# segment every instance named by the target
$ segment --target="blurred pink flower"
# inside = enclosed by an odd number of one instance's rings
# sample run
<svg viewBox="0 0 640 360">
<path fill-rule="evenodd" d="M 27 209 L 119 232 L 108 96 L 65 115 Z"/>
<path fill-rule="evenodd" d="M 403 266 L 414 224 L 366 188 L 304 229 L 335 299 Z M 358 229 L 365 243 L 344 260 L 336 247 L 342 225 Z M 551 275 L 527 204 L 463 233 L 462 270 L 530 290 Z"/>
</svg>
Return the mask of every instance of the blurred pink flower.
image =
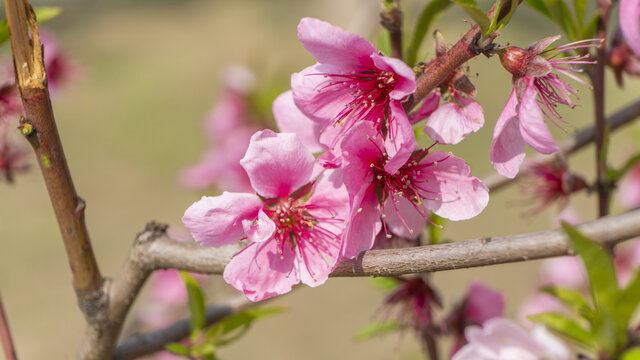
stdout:
<svg viewBox="0 0 640 360">
<path fill-rule="evenodd" d="M 615 252 L 614 262 L 619 284 L 622 287 L 626 286 L 638 270 L 639 272 L 640 262 L 640 239 L 627 242 L 621 244 L 616 247 Z"/>
<path fill-rule="evenodd" d="M 582 262 L 578 257 L 572 256 L 565 256 L 544 260 L 541 265 L 540 284 L 547 287 L 549 285 L 579 289 L 588 284 L 587 279 L 586 271 Z"/>
<path fill-rule="evenodd" d="M 314 170 L 314 157 L 295 135 L 290 133 L 277 134 L 267 129 L 253 135 L 245 157 L 240 161 L 257 193 L 225 193 L 216 197 L 204 197 L 186 210 L 183 222 L 196 241 L 205 246 L 217 247 L 234 243 L 246 237 L 251 243 L 235 255 L 225 269 L 223 276 L 226 282 L 242 292 L 252 301 L 258 301 L 290 291 L 293 285 L 302 282 L 313 287 L 323 284 L 338 261 L 342 244 L 342 237 L 348 212 L 348 195 L 344 187 L 339 170 L 327 170 L 316 179 L 312 178 Z"/>
<path fill-rule="evenodd" d="M 469 288 L 464 308 L 464 317 L 469 321 L 476 324 L 482 324 L 489 319 L 502 316 L 504 311 L 505 299 L 504 295 L 487 287 L 479 281 L 473 281 Z"/>
<path fill-rule="evenodd" d="M 638 56 L 640 54 L 640 0 L 621 0 L 619 7 L 619 17 L 620 27 L 625 38 L 628 44 Z"/>
<path fill-rule="evenodd" d="M 514 323 L 504 318 L 493 318 L 484 323 L 482 327 L 476 326 L 470 326 L 464 331 L 468 343 L 464 346 L 453 356 L 451 360 L 541 360 L 545 359 L 562 360 L 570 360 L 570 352 L 566 346 L 543 329 L 534 330 L 531 335 Z"/>
<path fill-rule="evenodd" d="M 423 328 L 430 326 L 434 306 L 440 307 L 442 306 L 439 294 L 436 291 L 431 285 L 427 275 L 416 275 L 406 278 L 399 278 L 400 284 L 393 289 L 386 297 L 384 301 L 384 306 L 396 312 L 397 321 L 404 327 L 410 327 L 418 331 Z"/>
<path fill-rule="evenodd" d="M 7 128 L 8 126 L 6 121 L 0 120 L 0 179 L 4 178 L 7 182 L 12 183 L 14 179 L 14 175 L 20 173 L 25 172 L 28 168 L 27 157 L 30 153 L 26 147 L 25 148 L 26 143 L 17 143 L 9 133 Z"/>
<path fill-rule="evenodd" d="M 414 71 L 401 60 L 381 55 L 369 41 L 358 35 L 349 33 L 326 22 L 311 18 L 303 18 L 298 25 L 298 37 L 306 49 L 314 56 L 318 63 L 292 75 L 291 84 L 295 103 L 305 115 L 321 124 L 323 131 L 320 137 L 320 142 L 328 147 L 337 159 L 341 154 L 338 148 L 344 134 L 359 122 L 364 122 L 375 129 L 376 135 L 385 139 L 385 150 L 391 156 L 398 156 L 400 165 L 410 156 L 416 145 L 413 130 L 401 103 L 408 96 L 416 90 Z M 336 131 L 324 131 L 331 128 Z"/>
<path fill-rule="evenodd" d="M 77 78 L 80 72 L 80 68 L 78 64 L 73 61 L 64 53 L 55 37 L 50 33 L 41 29 L 40 34 L 41 41 L 43 45 L 44 51 L 45 69 L 46 67 L 48 85 L 50 92 L 54 94 L 62 87 Z"/>
<path fill-rule="evenodd" d="M 539 204 L 531 211 L 534 215 L 553 203 L 557 202 L 560 211 L 564 210 L 568 203 L 569 197 L 572 193 L 583 189 L 587 187 L 586 182 L 580 177 L 569 172 L 565 161 L 556 161 L 550 164 L 546 163 L 536 163 L 527 168 L 523 173 L 520 185 L 521 192 L 529 196 L 529 202 Z"/>
<path fill-rule="evenodd" d="M 635 208 L 640 206 L 640 162 L 632 167 L 619 182 L 617 194 L 618 199 L 623 206 L 628 209 Z"/>
<path fill-rule="evenodd" d="M 533 295 L 528 297 L 520 306 L 518 314 L 518 318 L 521 323 L 527 327 L 531 327 L 535 324 L 528 320 L 528 316 L 549 312 L 560 312 L 564 310 L 564 306 L 554 297 L 546 293 L 538 292 Z"/>
<path fill-rule="evenodd" d="M 562 56 L 567 51 L 598 46 L 602 42 L 598 39 L 584 40 L 545 50 L 549 45 L 561 36 L 544 38 L 525 49 L 511 46 L 498 51 L 503 67 L 513 74 L 513 89 L 505 107 L 499 117 L 495 127 L 490 157 L 497 172 L 509 178 L 515 177 L 525 156 L 525 143 L 541 153 L 549 154 L 557 151 L 557 147 L 545 122 L 545 118 L 557 125 L 556 121 L 563 121 L 556 109 L 556 104 L 563 104 L 572 107 L 576 107 L 569 97 L 577 92 L 556 74 L 557 72 L 584 84 L 584 82 L 571 73 L 582 71 L 569 66 L 573 64 L 593 64 L 587 59 L 589 55 L 579 56 Z"/>
</svg>

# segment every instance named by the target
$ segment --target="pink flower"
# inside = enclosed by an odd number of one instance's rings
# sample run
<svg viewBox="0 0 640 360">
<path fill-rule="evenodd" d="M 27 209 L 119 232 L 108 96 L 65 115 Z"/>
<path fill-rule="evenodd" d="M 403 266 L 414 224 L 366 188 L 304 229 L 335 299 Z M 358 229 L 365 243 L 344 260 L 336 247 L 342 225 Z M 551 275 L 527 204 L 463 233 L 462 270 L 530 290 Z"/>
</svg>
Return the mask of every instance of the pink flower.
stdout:
<svg viewBox="0 0 640 360">
<path fill-rule="evenodd" d="M 79 74 L 79 66 L 69 59 L 67 55 L 61 49 L 57 40 L 48 32 L 40 31 L 40 35 L 44 50 L 45 67 L 47 72 L 47 77 L 49 89 L 52 93 L 56 93 L 59 88 L 63 86 Z"/>
<path fill-rule="evenodd" d="M 579 258 L 572 256 L 565 256 L 544 260 L 541 265 L 541 284 L 546 286 L 550 285 L 578 289 L 587 285 L 587 275 L 583 264 Z"/>
<path fill-rule="evenodd" d="M 619 17 L 620 27 L 628 45 L 630 46 L 637 55 L 640 55 L 640 0 L 621 0 L 619 7 Z"/>
<path fill-rule="evenodd" d="M 452 88 L 450 101 L 442 105 L 431 114 L 424 130 L 435 142 L 446 144 L 457 144 L 469 134 L 472 132 L 476 132 L 484 125 L 484 114 L 480 104 L 468 97 L 462 95 Z"/>
<path fill-rule="evenodd" d="M 3 176 L 9 183 L 13 182 L 15 174 L 25 172 L 28 168 L 26 161 L 29 151 L 11 138 L 7 130 L 8 124 L 4 121 L 0 119 L 0 180 Z"/>
<path fill-rule="evenodd" d="M 288 132 L 295 133 L 310 152 L 316 153 L 324 151 L 325 148 L 319 141 L 322 126 L 318 123 L 313 121 L 307 117 L 298 109 L 293 100 L 292 91 L 287 91 L 276 98 L 273 104 L 273 114 L 279 129 L 282 132 Z"/>
<path fill-rule="evenodd" d="M 384 138 L 386 152 L 391 156 L 398 154 L 396 162 L 388 164 L 389 171 L 395 171 L 410 155 L 415 148 L 415 135 L 400 102 L 416 90 L 414 71 L 400 60 L 384 56 L 376 50 L 370 42 L 360 36 L 348 33 L 341 29 L 319 20 L 310 18 L 303 18 L 298 25 L 298 37 L 305 47 L 316 59 L 319 63 L 292 75 L 291 85 L 295 103 L 305 115 L 321 124 L 324 129 L 319 141 L 328 147 L 336 159 L 340 157 L 339 145 L 343 137 L 356 123 L 363 122 L 374 128 L 377 135 Z"/>
<path fill-rule="evenodd" d="M 504 310 L 505 300 L 504 295 L 487 287 L 480 282 L 474 281 L 470 286 L 464 308 L 464 317 L 469 321 L 476 324 L 481 324 L 490 319 L 493 318 L 502 316 Z"/>
<path fill-rule="evenodd" d="M 341 145 L 344 159 L 345 184 L 350 195 L 351 209 L 349 227 L 342 256 L 353 258 L 362 251 L 370 249 L 373 245 L 376 235 L 384 224 L 386 236 L 391 236 L 388 231 L 401 237 L 416 238 L 428 220 L 428 211 L 451 220 L 460 220 L 472 218 L 480 213 L 488 203 L 488 191 L 480 180 L 470 175 L 470 168 L 464 161 L 450 154 L 439 151 L 430 152 L 426 149 L 414 152 L 408 160 L 400 165 L 397 171 L 391 172 L 387 170 L 387 163 L 394 160 L 385 152 L 383 140 L 377 135 L 376 131 L 365 123 L 355 124 L 346 135 Z"/>
<path fill-rule="evenodd" d="M 537 360 L 549 359 L 558 360 L 570 359 L 570 352 L 564 344 L 552 336 L 543 328 L 538 328 L 530 335 L 520 327 L 509 320 L 502 318 L 493 318 L 484 323 L 483 327 L 473 326 L 466 328 L 465 335 L 468 343 L 464 346 L 453 356 L 452 360 Z"/>
<path fill-rule="evenodd" d="M 523 193 L 529 196 L 531 203 L 538 203 L 538 206 L 532 210 L 532 213 L 537 213 L 553 203 L 557 201 L 559 210 L 565 209 L 571 194 L 587 187 L 586 182 L 580 177 L 569 172 L 567 165 L 564 161 L 556 161 L 550 164 L 544 163 L 536 163 L 527 168 L 523 173 L 523 179 L 520 188 Z"/>
<path fill-rule="evenodd" d="M 196 241 L 203 245 L 216 247 L 231 244 L 241 239 L 248 239 L 251 243 L 235 255 L 225 269 L 223 276 L 226 282 L 242 292 L 252 301 L 258 301 L 290 291 L 292 286 L 301 281 L 310 286 L 317 286 L 324 283 L 339 259 L 345 222 L 348 212 L 348 195 L 343 187 L 340 170 L 328 170 L 321 174 L 317 180 L 313 180 L 314 157 L 293 133 L 276 134 L 268 129 L 253 134 L 247 153 L 241 161 L 257 194 L 225 192 L 217 197 L 204 197 L 186 210 L 183 222 Z"/>
<path fill-rule="evenodd" d="M 628 171 L 618 184 L 618 199 L 623 207 L 630 209 L 640 206 L 640 163 L 637 163 Z"/>
<path fill-rule="evenodd" d="M 568 66 L 572 64 L 592 64 L 593 62 L 586 60 L 588 56 L 562 56 L 565 52 L 570 50 L 598 46 L 601 41 L 596 39 L 584 40 L 547 50 L 547 46 L 560 37 L 556 36 L 543 39 L 533 44 L 526 49 L 511 47 L 498 51 L 503 67 L 513 74 L 513 91 L 495 126 L 491 154 L 491 160 L 497 172 L 509 178 L 515 177 L 525 156 L 525 143 L 541 153 L 550 154 L 559 150 L 545 122 L 545 118 L 557 125 L 557 121 L 563 121 L 556 109 L 556 104 L 562 104 L 572 107 L 576 107 L 569 97 L 577 92 L 562 80 L 556 73 L 562 74 L 584 84 L 584 82 L 571 73 L 581 71 Z"/>
<path fill-rule="evenodd" d="M 534 325 L 527 317 L 531 315 L 535 315 L 547 312 L 563 312 L 565 309 L 562 303 L 554 297 L 546 293 L 538 292 L 533 295 L 528 297 L 522 304 L 520 307 L 518 316 L 520 323 L 527 327 L 531 327 Z"/>
<path fill-rule="evenodd" d="M 639 270 L 640 264 L 640 240 L 633 240 L 635 241 L 626 242 L 616 247 L 615 252 L 614 263 L 619 284 L 621 287 L 625 287 L 629 282 L 634 274 Z"/>
</svg>

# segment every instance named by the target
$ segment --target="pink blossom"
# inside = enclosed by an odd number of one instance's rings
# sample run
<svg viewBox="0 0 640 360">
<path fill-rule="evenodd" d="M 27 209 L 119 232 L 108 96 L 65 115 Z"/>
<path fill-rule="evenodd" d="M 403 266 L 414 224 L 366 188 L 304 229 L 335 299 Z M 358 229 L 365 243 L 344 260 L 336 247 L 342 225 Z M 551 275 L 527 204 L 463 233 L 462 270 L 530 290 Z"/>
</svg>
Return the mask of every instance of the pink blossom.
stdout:
<svg viewBox="0 0 640 360">
<path fill-rule="evenodd" d="M 0 179 L 3 178 L 9 183 L 13 182 L 14 176 L 15 174 L 24 172 L 28 169 L 28 165 L 26 161 L 29 151 L 20 143 L 14 141 L 8 132 L 8 126 L 6 122 L 0 119 Z"/>
<path fill-rule="evenodd" d="M 569 66 L 572 64 L 592 64 L 587 59 L 588 55 L 580 56 L 562 56 L 565 52 L 570 50 L 598 46 L 601 41 L 596 39 L 584 40 L 547 50 L 547 46 L 560 37 L 559 36 L 542 39 L 525 49 L 511 46 L 498 52 L 503 65 L 513 76 L 513 90 L 495 126 L 491 151 L 491 160 L 497 172 L 509 178 L 515 177 L 525 156 L 525 143 L 541 153 L 550 154 L 559 150 L 545 122 L 545 118 L 557 125 L 557 121 L 563 121 L 556 109 L 556 104 L 563 104 L 571 107 L 575 107 L 569 96 L 576 94 L 576 90 L 564 82 L 556 73 L 562 74 L 584 84 L 584 82 L 571 73 L 580 71 Z"/>
<path fill-rule="evenodd" d="M 345 184 L 350 195 L 351 209 L 348 232 L 343 253 L 345 257 L 353 258 L 359 253 L 372 247 L 377 233 L 385 225 L 385 235 L 390 236 L 389 232 L 402 237 L 413 238 L 417 237 L 428 219 L 428 211 L 451 220 L 460 220 L 472 218 L 480 213 L 488 203 L 488 191 L 480 180 L 470 175 L 470 168 L 465 162 L 449 153 L 425 149 L 414 152 L 408 160 L 400 165 L 397 171 L 391 172 L 387 170 L 387 163 L 394 160 L 386 153 L 383 141 L 371 127 L 363 123 L 355 125 L 346 135 L 341 145 L 344 159 Z"/>
<path fill-rule="evenodd" d="M 305 115 L 321 124 L 324 129 L 319 141 L 326 145 L 337 159 L 340 155 L 339 145 L 343 137 L 356 123 L 363 122 L 374 128 L 377 135 L 384 138 L 386 152 L 391 156 L 397 155 L 397 162 L 388 164 L 390 171 L 395 171 L 410 155 L 415 148 L 415 138 L 413 130 L 401 103 L 409 95 L 416 90 L 414 71 L 399 59 L 387 57 L 378 52 L 370 42 L 358 35 L 348 33 L 341 29 L 319 20 L 310 18 L 303 18 L 298 25 L 298 37 L 305 47 L 316 59 L 318 63 L 292 75 L 291 85 L 295 103 Z"/>
<path fill-rule="evenodd" d="M 313 121 L 304 115 L 295 105 L 291 91 L 287 91 L 276 98 L 273 104 L 273 114 L 279 129 L 282 132 L 288 132 L 295 133 L 298 137 L 309 150 L 314 153 L 322 152 L 326 149 L 319 141 L 320 134 L 322 126 L 318 123 Z"/>
<path fill-rule="evenodd" d="M 528 297 L 521 305 L 519 311 L 519 321 L 524 325 L 530 328 L 533 324 L 528 318 L 528 316 L 549 312 L 561 312 L 566 309 L 562 303 L 554 297 L 546 293 L 538 292 L 533 295 Z"/>
<path fill-rule="evenodd" d="M 471 322 L 477 324 L 481 324 L 490 319 L 493 318 L 502 316 L 504 310 L 505 300 L 504 295 L 487 287 L 479 281 L 475 281 L 470 285 L 464 309 L 464 317 Z"/>
<path fill-rule="evenodd" d="M 637 163 L 628 171 L 618 184 L 618 193 L 617 191 L 618 199 L 623 207 L 630 209 L 640 206 L 640 163 Z"/>
<path fill-rule="evenodd" d="M 573 256 L 565 256 L 544 260 L 541 265 L 540 281 L 542 285 L 550 285 L 577 289 L 585 286 L 588 282 L 585 268 L 580 259 Z"/>
<path fill-rule="evenodd" d="M 541 162 L 533 164 L 523 172 L 523 180 L 520 187 L 521 192 L 529 196 L 530 202 L 539 204 L 531 212 L 535 214 L 557 201 L 559 211 L 564 210 L 568 204 L 569 196 L 573 193 L 587 187 L 586 182 L 580 176 L 570 173 L 566 163 L 563 161 L 556 161 L 550 164 Z"/>
<path fill-rule="evenodd" d="M 241 239 L 248 239 L 251 243 L 235 255 L 225 269 L 223 276 L 226 282 L 242 292 L 252 301 L 257 301 L 290 291 L 292 286 L 301 281 L 310 286 L 317 286 L 324 283 L 339 259 L 345 222 L 348 212 L 348 195 L 342 183 L 340 170 L 328 170 L 313 180 L 314 157 L 294 134 L 277 134 L 267 129 L 254 134 L 241 164 L 248 174 L 251 184 L 257 194 L 225 192 L 217 197 L 204 197 L 186 210 L 183 222 L 196 241 L 203 245 L 216 247 L 231 244 Z"/>
<path fill-rule="evenodd" d="M 472 132 L 476 132 L 484 125 L 484 115 L 483 110 L 480 104 L 468 97 L 462 95 L 458 92 L 452 89 L 450 101 L 442 105 L 431 114 L 424 130 L 435 142 L 446 144 L 457 144 L 469 134 Z"/>
<path fill-rule="evenodd" d="M 79 72 L 80 72 L 78 64 L 74 62 L 64 53 L 55 37 L 49 33 L 41 30 L 40 35 L 44 50 L 45 67 L 47 72 L 47 78 L 49 89 L 52 93 L 56 93 L 60 88 L 78 76 Z"/>
<path fill-rule="evenodd" d="M 559 360 L 570 359 L 570 352 L 565 345 L 542 328 L 536 329 L 531 335 L 514 323 L 504 318 L 493 318 L 484 323 L 482 327 L 476 326 L 469 327 L 464 331 L 468 343 L 464 346 L 453 356 L 451 360 L 539 360 L 548 359 Z"/>
<path fill-rule="evenodd" d="M 640 0 L 621 0 L 619 7 L 619 17 L 620 27 L 628 45 L 630 46 L 637 55 L 640 55 Z"/>
<path fill-rule="evenodd" d="M 626 286 L 639 269 L 640 265 L 640 239 L 623 243 L 616 247 L 615 252 L 614 263 L 619 284 L 622 287 Z"/>
<path fill-rule="evenodd" d="M 439 295 L 429 282 L 427 275 L 422 275 L 417 275 L 407 278 L 399 278 L 400 284 L 393 289 L 385 298 L 384 303 L 386 307 L 393 308 L 396 313 L 398 322 L 404 327 L 410 327 L 418 331 L 431 325 L 433 306 L 441 307 L 442 305 Z"/>
</svg>

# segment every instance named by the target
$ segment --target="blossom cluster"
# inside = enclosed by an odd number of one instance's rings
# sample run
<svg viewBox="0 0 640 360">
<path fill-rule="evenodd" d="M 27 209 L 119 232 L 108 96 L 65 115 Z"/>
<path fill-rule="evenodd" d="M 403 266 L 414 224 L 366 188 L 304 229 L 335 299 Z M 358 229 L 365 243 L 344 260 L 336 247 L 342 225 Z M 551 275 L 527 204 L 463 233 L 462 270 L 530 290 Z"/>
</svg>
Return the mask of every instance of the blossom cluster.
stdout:
<svg viewBox="0 0 640 360">
<path fill-rule="evenodd" d="M 429 221 L 430 213 L 455 221 L 473 218 L 485 208 L 489 199 L 487 187 L 473 175 L 465 161 L 439 148 L 446 144 L 455 144 L 484 125 L 484 114 L 480 105 L 472 99 L 476 90 L 461 70 L 457 70 L 410 115 L 403 105 L 416 90 L 416 72 L 401 60 L 384 55 L 366 39 L 316 19 L 303 18 L 298 25 L 298 38 L 318 62 L 291 76 L 291 89 L 277 98 L 273 105 L 273 114 L 282 133 L 265 130 L 254 133 L 239 165 L 246 171 L 251 188 L 248 193 L 226 192 L 214 197 L 204 197 L 186 210 L 183 221 L 195 240 L 205 246 L 225 246 L 241 241 L 247 246 L 234 256 L 224 272 L 224 279 L 254 302 L 287 292 L 300 281 L 312 287 L 324 283 L 341 258 L 353 258 L 375 246 L 376 239 L 394 237 L 416 239 Z M 568 96 L 576 92 L 551 71 L 558 71 L 572 77 L 566 64 L 587 62 L 583 56 L 561 56 L 566 51 L 593 46 L 593 40 L 545 51 L 554 38 L 550 38 L 533 45 L 527 50 L 509 47 L 500 54 L 503 65 L 514 74 L 514 91 L 497 125 L 490 157 L 499 173 L 514 177 L 524 156 L 524 142 L 545 154 L 557 149 L 544 122 L 545 110 L 556 120 L 559 116 L 553 107 L 557 103 L 573 106 Z M 424 131 L 435 143 L 425 148 L 418 147 L 413 125 L 428 117 Z M 436 55 L 441 56 L 447 49 L 441 40 L 436 42 Z"/>
</svg>

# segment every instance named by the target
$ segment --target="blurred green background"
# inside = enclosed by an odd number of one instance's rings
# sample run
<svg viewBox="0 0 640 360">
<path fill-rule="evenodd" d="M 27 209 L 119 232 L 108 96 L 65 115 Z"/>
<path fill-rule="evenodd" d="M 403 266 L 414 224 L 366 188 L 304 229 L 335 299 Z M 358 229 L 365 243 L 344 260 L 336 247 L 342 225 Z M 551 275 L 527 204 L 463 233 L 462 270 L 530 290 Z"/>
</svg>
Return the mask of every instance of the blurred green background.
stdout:
<svg viewBox="0 0 640 360">
<path fill-rule="evenodd" d="M 296 27 L 301 16 L 317 17 L 374 40 L 378 37 L 377 0 L 257 1 L 144 1 L 39 2 L 63 7 L 63 14 L 43 25 L 57 36 L 64 51 L 83 68 L 77 81 L 56 94 L 53 105 L 65 150 L 79 194 L 87 201 L 87 223 L 103 275 L 116 275 L 136 234 L 151 219 L 179 226 L 184 209 L 203 195 L 180 187 L 176 176 L 180 168 L 196 161 L 206 144 L 201 129 L 202 119 L 217 98 L 222 68 L 233 63 L 246 65 L 256 72 L 259 84 L 269 80 L 286 88 L 290 74 L 315 62 L 296 39 Z M 11 186 L 0 182 L 0 287 L 20 359 L 73 359 L 83 333 L 84 321 L 77 307 L 63 246 L 43 182 L 35 167 Z M 383 293 L 366 279 L 332 279 L 317 289 L 302 287 L 272 303 L 289 307 L 288 312 L 259 321 L 244 339 L 219 351 L 222 359 L 258 357 L 272 359 L 422 359 L 419 347 L 412 334 L 392 335 L 365 342 L 353 342 L 352 335 L 379 317 Z M 484 106 L 486 121 L 484 128 L 450 150 L 471 164 L 473 174 L 479 177 L 490 173 L 489 147 L 493 126 L 511 91 L 510 76 L 500 66 L 497 58 L 478 57 L 469 63 L 469 73 L 478 90 L 477 100 Z M 445 237 L 459 240 L 549 229 L 555 208 L 533 217 L 522 216 L 532 205 L 513 188 L 493 195 L 488 208 L 474 220 L 447 224 Z M 432 277 L 448 307 L 464 294 L 471 279 L 478 279 L 507 294 L 507 315 L 514 316 L 521 300 L 534 289 L 538 262 L 439 273 Z M 556 26 L 538 14 L 522 8 L 497 42 L 524 46 L 543 37 L 560 33 Z M 617 89 L 609 72 L 606 104 L 609 114 L 638 96 L 639 81 L 627 78 L 626 90 Z M 591 95 L 587 88 L 575 84 L 581 94 L 580 109 L 560 109 L 571 125 L 569 133 L 591 123 Z M 616 135 L 611 142 L 611 163 L 620 164 L 636 150 L 640 128 L 632 126 L 627 135 Z M 460 10 L 452 9 L 436 24 L 450 45 L 470 27 Z M 572 169 L 594 179 L 592 147 L 571 158 Z M 581 194 L 571 201 L 586 220 L 593 218 L 596 198 Z M 215 280 L 208 291 L 211 301 L 236 294 L 231 288 Z M 425 2 L 406 0 L 406 21 L 410 25 Z M 427 35 L 421 58 L 433 55 L 431 38 Z M 1 55 L 8 60 L 9 50 L 6 44 Z M 565 135 L 554 127 L 556 140 Z"/>
</svg>

